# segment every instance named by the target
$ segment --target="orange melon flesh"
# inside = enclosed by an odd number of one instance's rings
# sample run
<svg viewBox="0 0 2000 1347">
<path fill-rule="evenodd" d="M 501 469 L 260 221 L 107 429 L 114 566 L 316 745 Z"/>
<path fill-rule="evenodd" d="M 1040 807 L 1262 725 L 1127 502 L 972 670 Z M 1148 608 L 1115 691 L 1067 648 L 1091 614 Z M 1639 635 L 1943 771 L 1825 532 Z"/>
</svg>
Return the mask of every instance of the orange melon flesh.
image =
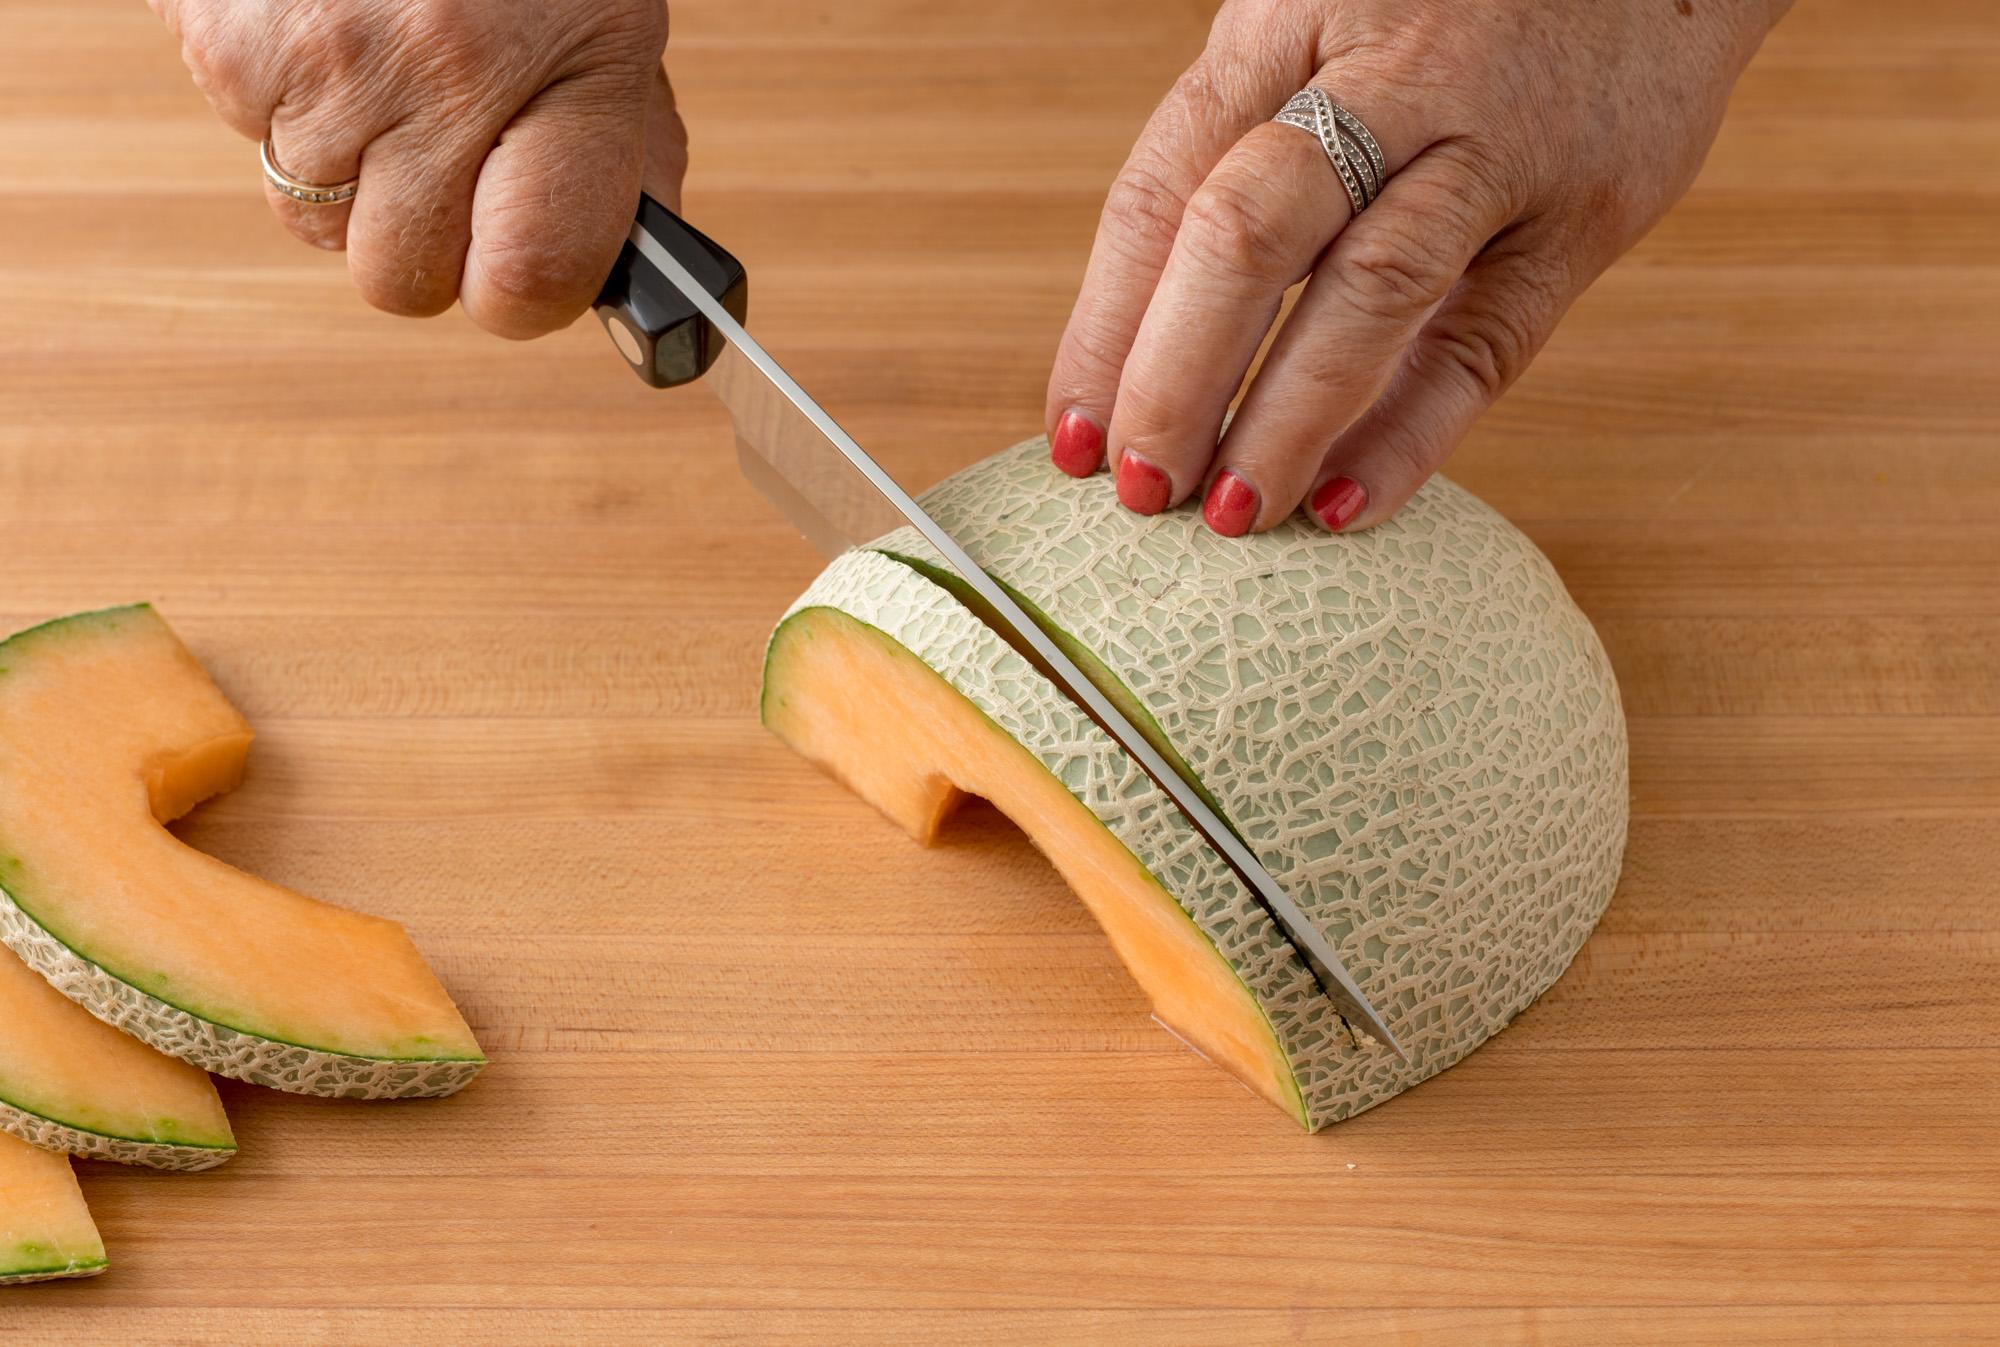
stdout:
<svg viewBox="0 0 2000 1347">
<path fill-rule="evenodd" d="M 120 982 L 188 1015 L 250 1036 L 319 1052 L 398 1061 L 478 1061 L 480 1052 L 464 1020 L 398 924 L 321 902 L 254 877 L 184 845 L 161 825 L 240 781 L 252 732 L 163 620 L 146 606 L 79 615 L 21 633 L 0 646 L 0 887 L 43 931 Z"/>
<path fill-rule="evenodd" d="M 107 1266 L 106 1253 L 66 1156 L 36 1148 L 9 1136 L 0 1135 L 0 1283 L 93 1275 Z"/>
<path fill-rule="evenodd" d="M 49 1122 L 114 1139 L 171 1146 L 233 1150 L 235 1143 L 222 1104 L 206 1072 L 158 1052 L 91 1016 L 5 950 L 0 950 L 0 1102 Z"/>
<path fill-rule="evenodd" d="M 826 770 L 924 844 L 932 842 L 952 810 L 969 794 L 989 800 L 1027 834 L 1091 911 L 1163 1022 L 1202 1053 L 1295 1117 L 1303 1105 L 1262 1011 L 1216 949 L 1153 875 L 1034 755 L 995 725 L 945 679 L 889 636 L 833 608 L 808 608 L 790 617 L 774 636 L 767 660 L 765 722 L 796 751 Z"/>
</svg>

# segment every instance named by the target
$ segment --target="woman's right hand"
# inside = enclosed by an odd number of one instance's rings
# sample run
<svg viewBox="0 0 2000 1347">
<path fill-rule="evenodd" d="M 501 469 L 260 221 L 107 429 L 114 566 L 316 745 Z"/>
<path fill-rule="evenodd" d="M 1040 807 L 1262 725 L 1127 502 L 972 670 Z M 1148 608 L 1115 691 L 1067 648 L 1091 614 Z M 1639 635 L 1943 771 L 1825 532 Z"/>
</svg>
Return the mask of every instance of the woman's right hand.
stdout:
<svg viewBox="0 0 2000 1347">
<path fill-rule="evenodd" d="M 322 248 L 346 249 L 352 278 L 367 302 L 392 313 L 427 317 L 459 302 L 477 324 L 504 337 L 532 337 L 563 327 L 588 308 L 619 252 L 641 187 L 676 208 L 687 158 L 684 133 L 661 62 L 667 31 L 665 0 L 191 0 L 149 0 L 180 41 L 193 77 L 225 121 L 250 140 L 270 139 L 276 163 L 295 180 L 329 184 L 360 178 L 351 203 L 304 204 L 266 186 L 271 208 L 295 235 Z"/>
</svg>

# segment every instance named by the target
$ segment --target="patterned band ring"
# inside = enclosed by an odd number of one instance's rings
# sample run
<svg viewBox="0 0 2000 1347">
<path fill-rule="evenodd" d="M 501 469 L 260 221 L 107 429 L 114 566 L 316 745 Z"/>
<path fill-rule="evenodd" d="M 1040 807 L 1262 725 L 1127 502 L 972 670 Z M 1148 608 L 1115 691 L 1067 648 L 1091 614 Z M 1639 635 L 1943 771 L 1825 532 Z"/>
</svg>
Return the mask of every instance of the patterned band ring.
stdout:
<svg viewBox="0 0 2000 1347">
<path fill-rule="evenodd" d="M 260 143 L 259 154 L 263 175 L 266 181 L 279 192 L 304 204 L 335 204 L 353 199 L 358 190 L 358 178 L 335 184 L 314 184 L 301 181 L 285 173 L 277 164 L 270 140 L 266 138 Z"/>
<path fill-rule="evenodd" d="M 1336 103 L 1318 86 L 1309 85 L 1294 95 L 1273 119 L 1315 135 L 1345 189 L 1354 213 L 1359 214 L 1378 197 L 1387 179 L 1386 165 L 1377 141 L 1358 118 Z"/>
</svg>

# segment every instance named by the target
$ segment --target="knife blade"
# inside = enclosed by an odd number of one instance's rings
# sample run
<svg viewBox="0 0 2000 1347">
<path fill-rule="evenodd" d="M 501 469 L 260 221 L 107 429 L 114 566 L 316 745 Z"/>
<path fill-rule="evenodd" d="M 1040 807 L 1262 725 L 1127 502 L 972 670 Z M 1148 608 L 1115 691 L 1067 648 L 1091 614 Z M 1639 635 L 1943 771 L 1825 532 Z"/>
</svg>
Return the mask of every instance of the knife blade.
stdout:
<svg viewBox="0 0 2000 1347">
<path fill-rule="evenodd" d="M 620 350 L 649 385 L 669 387 L 712 373 L 710 385 L 731 413 L 744 475 L 829 556 L 910 524 L 946 559 L 983 603 L 1004 638 L 1031 658 L 1138 762 L 1271 913 L 1350 1026 L 1381 1042 L 1406 1063 L 1407 1055 L 1318 929 L 1223 819 L 1011 596 L 822 408 L 746 330 L 747 274 L 725 250 L 646 196 L 596 309 Z M 650 286 L 636 265 L 640 259 L 671 287 L 671 295 Z"/>
</svg>

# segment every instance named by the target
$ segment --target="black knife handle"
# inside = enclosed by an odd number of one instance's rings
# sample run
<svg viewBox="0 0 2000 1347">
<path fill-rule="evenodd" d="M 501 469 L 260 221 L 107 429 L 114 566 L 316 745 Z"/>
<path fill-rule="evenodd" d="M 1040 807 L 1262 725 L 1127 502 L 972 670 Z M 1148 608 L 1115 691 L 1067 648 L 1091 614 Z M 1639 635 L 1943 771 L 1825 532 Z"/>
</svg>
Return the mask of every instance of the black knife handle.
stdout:
<svg viewBox="0 0 2000 1347">
<path fill-rule="evenodd" d="M 726 341 L 688 299 L 649 263 L 628 239 L 593 307 L 621 354 L 646 384 L 665 389 L 701 378 L 719 355 Z M 638 222 L 698 279 L 705 290 L 741 323 L 747 313 L 747 274 L 742 264 L 728 252 L 643 192 L 636 215 Z"/>
</svg>

